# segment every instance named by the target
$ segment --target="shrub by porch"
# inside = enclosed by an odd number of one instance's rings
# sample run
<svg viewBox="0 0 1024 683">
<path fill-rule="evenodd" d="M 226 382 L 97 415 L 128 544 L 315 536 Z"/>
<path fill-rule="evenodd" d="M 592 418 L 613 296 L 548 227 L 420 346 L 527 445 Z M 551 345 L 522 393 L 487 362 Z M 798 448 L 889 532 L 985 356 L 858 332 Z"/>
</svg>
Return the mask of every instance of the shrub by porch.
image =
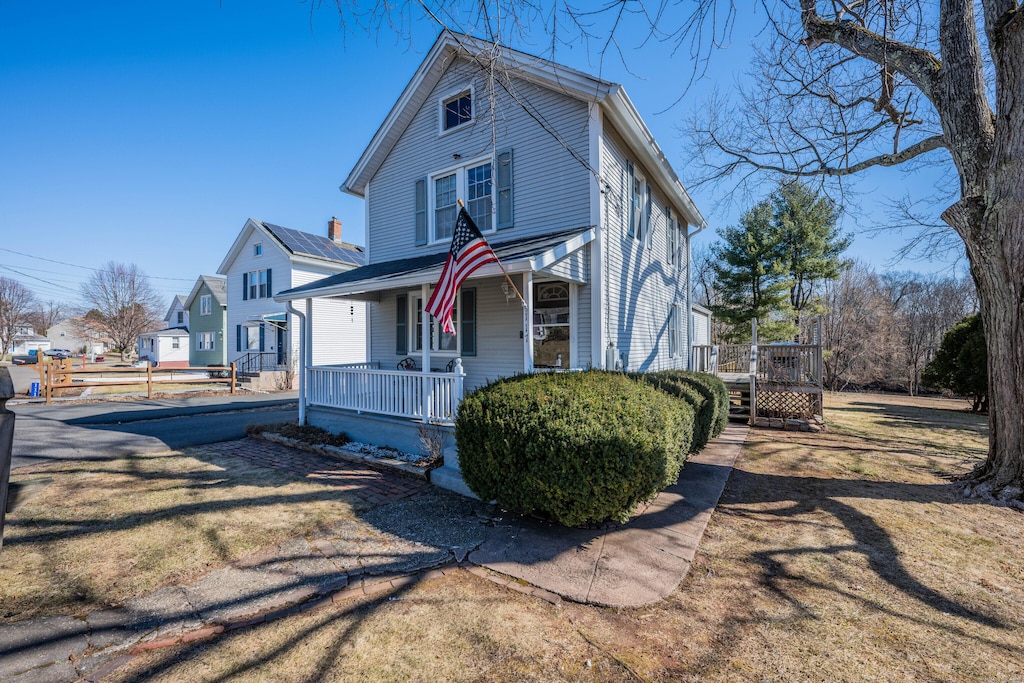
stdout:
<svg viewBox="0 0 1024 683">
<path fill-rule="evenodd" d="M 500 380 L 478 390 L 462 401 L 455 426 L 462 474 L 470 489 L 484 500 L 497 500 L 499 504 L 516 511 L 548 515 L 564 525 L 627 518 L 639 502 L 650 499 L 677 478 L 691 444 L 695 415 L 689 403 L 620 373 L 591 371 L 517 376 Z"/>
</svg>

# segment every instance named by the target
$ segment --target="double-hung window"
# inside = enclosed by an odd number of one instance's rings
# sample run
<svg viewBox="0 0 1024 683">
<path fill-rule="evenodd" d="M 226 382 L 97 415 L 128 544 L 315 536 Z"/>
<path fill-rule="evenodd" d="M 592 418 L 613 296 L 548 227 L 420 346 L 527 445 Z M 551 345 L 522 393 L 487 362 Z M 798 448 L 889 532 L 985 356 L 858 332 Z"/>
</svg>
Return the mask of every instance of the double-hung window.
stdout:
<svg viewBox="0 0 1024 683">
<path fill-rule="evenodd" d="M 196 351 L 210 351 L 215 350 L 215 333 L 211 331 L 212 332 L 201 332 L 197 334 L 196 341 Z"/>
<path fill-rule="evenodd" d="M 428 314 L 429 324 L 430 349 L 431 353 L 439 353 L 446 354 L 458 352 L 458 336 L 443 332 L 439 320 Z M 423 347 L 422 343 L 423 309 L 423 301 L 421 297 L 415 297 L 416 314 L 414 330 L 413 349 L 417 352 L 421 352 Z M 458 331 L 460 321 L 459 317 L 458 296 L 453 308 L 452 315 L 453 326 Z"/>
<path fill-rule="evenodd" d="M 679 308 L 678 304 L 671 304 L 668 319 L 668 336 L 669 356 L 672 357 L 679 355 L 679 329 L 680 321 Z"/>
<path fill-rule="evenodd" d="M 645 178 L 636 168 L 632 162 L 627 162 L 628 188 L 630 193 L 629 210 L 627 229 L 628 235 L 637 241 L 650 247 L 652 243 L 650 232 L 652 205 L 652 196 L 651 189 Z"/>
<path fill-rule="evenodd" d="M 464 197 L 467 211 L 481 232 L 490 232 L 493 228 L 492 208 L 494 201 L 494 184 L 492 180 L 492 163 L 488 161 L 483 163 L 461 167 L 455 170 L 433 178 L 433 222 L 432 241 L 442 241 L 451 239 L 458 211 L 457 198 Z"/>
<path fill-rule="evenodd" d="M 272 296 L 270 274 L 270 269 L 261 269 L 247 272 L 243 274 L 243 299 L 248 299 L 267 298 Z"/>
<path fill-rule="evenodd" d="M 200 298 L 200 316 L 206 316 L 211 315 L 212 313 L 211 295 L 202 295 Z"/>
</svg>

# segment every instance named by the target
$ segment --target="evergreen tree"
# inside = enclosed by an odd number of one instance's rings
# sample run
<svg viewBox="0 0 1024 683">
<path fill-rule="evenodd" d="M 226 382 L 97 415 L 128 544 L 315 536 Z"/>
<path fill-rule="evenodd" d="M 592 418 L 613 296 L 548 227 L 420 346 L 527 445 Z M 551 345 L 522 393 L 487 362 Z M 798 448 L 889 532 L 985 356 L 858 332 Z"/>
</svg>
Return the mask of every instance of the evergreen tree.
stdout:
<svg viewBox="0 0 1024 683">
<path fill-rule="evenodd" d="M 820 305 L 815 305 L 816 298 L 821 294 L 815 289 L 822 281 L 837 279 L 848 264 L 841 257 L 852 241 L 839 231 L 838 224 L 840 213 L 832 200 L 817 193 L 799 181 L 791 181 L 781 185 L 773 195 L 773 218 L 787 263 L 790 282 L 789 301 L 799 327 L 801 312 L 824 312 Z"/>
<path fill-rule="evenodd" d="M 714 315 L 732 326 L 732 333 L 726 336 L 735 341 L 745 340 L 750 338 L 749 324 L 752 318 L 758 318 L 759 337 L 764 341 L 791 338 L 796 331 L 790 319 L 788 266 L 779 232 L 773 219 L 773 202 L 767 198 L 743 214 L 737 226 L 726 227 L 720 236 L 721 240 L 711 247 L 716 261 L 713 268 L 722 299 L 721 303 L 712 307 Z"/>
<path fill-rule="evenodd" d="M 936 354 L 923 371 L 921 379 L 926 384 L 951 391 L 972 398 L 974 413 L 987 410 L 988 381 L 986 344 L 981 316 L 977 313 L 965 318 L 946 332 Z"/>
</svg>

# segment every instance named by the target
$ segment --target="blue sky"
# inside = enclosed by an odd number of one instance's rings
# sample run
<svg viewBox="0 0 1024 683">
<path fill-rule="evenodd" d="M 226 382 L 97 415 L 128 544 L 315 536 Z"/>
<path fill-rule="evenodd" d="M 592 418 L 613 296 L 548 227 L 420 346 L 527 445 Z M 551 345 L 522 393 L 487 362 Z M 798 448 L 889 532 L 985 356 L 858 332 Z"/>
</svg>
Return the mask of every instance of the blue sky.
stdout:
<svg viewBox="0 0 1024 683">
<path fill-rule="evenodd" d="M 346 240 L 364 244 L 362 202 L 337 190 L 433 42 L 440 27 L 427 19 L 414 24 L 411 43 L 390 33 L 343 32 L 331 2 L 316 10 L 297 0 L 207 0 L 83 3 L 0 2 L 0 275 L 17 278 L 42 298 L 76 303 L 81 282 L 108 260 L 138 263 L 168 300 L 173 293 L 187 294 L 199 274 L 213 274 L 248 216 L 323 235 L 331 215 L 342 219 Z M 679 167 L 684 160 L 679 124 L 716 84 L 726 90 L 746 65 L 748 36 L 739 31 L 733 47 L 716 55 L 706 78 L 679 103 L 680 77 L 691 67 L 685 53 L 671 58 L 665 46 L 624 42 L 630 69 L 613 58 L 600 63 L 580 45 L 560 48 L 557 61 L 623 84 L 669 159 Z M 874 174 L 861 183 L 867 225 L 885 222 L 879 201 L 886 190 L 905 182 L 896 175 Z M 900 240 L 858 237 L 850 253 L 882 269 Z M 734 222 L 741 207 L 719 207 L 710 193 L 693 193 L 712 229 Z M 944 264 L 905 263 L 900 268 L 934 271 Z M 547 38 L 538 34 L 536 51 L 543 51 Z"/>
</svg>

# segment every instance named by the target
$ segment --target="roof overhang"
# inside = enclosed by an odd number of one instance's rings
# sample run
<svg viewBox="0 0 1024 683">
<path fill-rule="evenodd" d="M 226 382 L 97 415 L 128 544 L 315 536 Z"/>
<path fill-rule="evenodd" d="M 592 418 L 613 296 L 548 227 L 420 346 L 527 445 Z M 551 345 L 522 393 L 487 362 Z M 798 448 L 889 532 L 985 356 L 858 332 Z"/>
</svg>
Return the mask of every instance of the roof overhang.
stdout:
<svg viewBox="0 0 1024 683">
<path fill-rule="evenodd" d="M 312 298 L 338 297 L 365 300 L 376 300 L 375 293 L 386 290 L 408 288 L 437 283 L 444 263 L 445 254 L 439 254 L 434 263 L 421 267 L 403 270 L 391 275 L 376 275 L 335 284 L 329 282 L 330 278 L 325 278 L 323 286 L 313 283 L 281 292 L 273 298 L 279 302 L 294 301 Z M 515 249 L 520 240 L 492 247 L 502 263 L 486 264 L 472 273 L 468 279 L 472 280 L 503 276 L 504 273 L 531 273 L 542 272 L 592 242 L 597 232 L 591 227 L 579 231 L 555 243 L 533 250 Z M 345 274 L 358 275 L 358 268 Z M 378 268 L 385 264 L 375 264 L 366 268 Z"/>
</svg>

